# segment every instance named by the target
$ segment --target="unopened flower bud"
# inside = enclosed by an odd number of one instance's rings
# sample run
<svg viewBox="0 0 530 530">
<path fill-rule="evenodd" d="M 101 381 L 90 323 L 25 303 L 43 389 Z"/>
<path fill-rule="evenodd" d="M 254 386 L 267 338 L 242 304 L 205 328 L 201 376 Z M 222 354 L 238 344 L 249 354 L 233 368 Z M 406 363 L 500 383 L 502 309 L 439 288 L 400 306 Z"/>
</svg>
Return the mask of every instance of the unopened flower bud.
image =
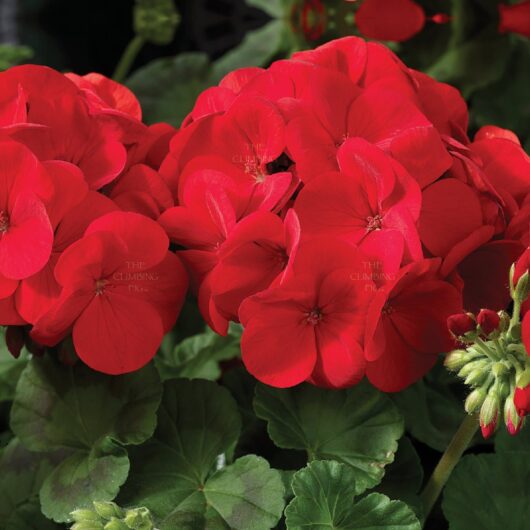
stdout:
<svg viewBox="0 0 530 530">
<path fill-rule="evenodd" d="M 469 360 L 468 352 L 465 350 L 455 350 L 450 352 L 445 356 L 444 363 L 445 367 L 449 370 L 455 372 L 461 369 Z"/>
<path fill-rule="evenodd" d="M 470 372 L 465 379 L 465 384 L 473 387 L 477 387 L 483 384 L 489 376 L 489 372 L 483 368 L 476 368 Z"/>
<path fill-rule="evenodd" d="M 516 388 L 514 396 L 514 405 L 517 411 L 517 413 L 520 417 L 524 417 L 526 414 L 530 413 L 530 385 L 523 388 L 520 387 Z"/>
<path fill-rule="evenodd" d="M 113 517 L 110 521 L 105 524 L 104 529 L 105 530 L 130 530 L 130 527 L 126 525 L 123 521 Z"/>
<path fill-rule="evenodd" d="M 528 298 L 530 287 L 529 274 L 527 270 L 519 279 L 515 288 L 514 295 L 514 299 L 522 303 Z"/>
<path fill-rule="evenodd" d="M 494 433 L 497 427 L 497 416 L 488 424 L 480 423 L 481 430 L 483 438 L 486 439 L 490 438 Z"/>
<path fill-rule="evenodd" d="M 148 509 L 144 507 L 128 510 L 124 520 L 127 525 L 130 529 L 139 530 L 151 530 L 155 527 L 150 513 Z"/>
<path fill-rule="evenodd" d="M 499 413 L 499 400 L 497 396 L 495 387 L 492 387 L 482 405 L 480 411 L 480 425 L 483 436 L 486 440 L 494 433 L 497 426 L 497 422 Z"/>
<path fill-rule="evenodd" d="M 494 311 L 489 309 L 481 309 L 477 316 L 477 322 L 479 325 L 483 334 L 487 337 L 498 330 L 500 325 L 501 319 L 500 315 Z"/>
<path fill-rule="evenodd" d="M 510 315 L 505 311 L 500 311 L 499 313 L 500 321 L 499 326 L 499 330 L 501 333 L 507 331 L 509 327 L 510 321 Z"/>
<path fill-rule="evenodd" d="M 460 339 L 465 338 L 467 335 L 476 330 L 476 322 L 473 315 L 470 313 L 460 313 L 449 316 L 447 320 L 447 325 L 450 331 L 456 339 Z"/>
<path fill-rule="evenodd" d="M 465 409 L 468 414 L 472 414 L 480 408 L 484 402 L 486 398 L 487 394 L 487 389 L 483 387 L 474 390 L 470 393 L 466 399 L 465 404 Z"/>
<path fill-rule="evenodd" d="M 71 528 L 71 530 L 103 530 L 104 528 L 103 523 L 95 521 L 89 521 L 85 520 L 85 521 L 76 522 Z"/>
<path fill-rule="evenodd" d="M 154 44 L 163 45 L 169 44 L 173 39 L 177 27 L 180 21 L 180 16 L 176 8 L 173 0 L 136 0 L 136 6 L 134 12 L 134 26 L 136 34 L 144 38 L 145 40 Z"/>
<path fill-rule="evenodd" d="M 88 509 L 78 509 L 73 511 L 70 515 L 74 522 L 90 521 L 101 522 L 101 519 L 99 515 L 93 511 Z"/>
<path fill-rule="evenodd" d="M 490 371 L 486 369 L 488 369 L 491 363 L 488 359 L 481 358 L 483 359 L 478 359 L 471 361 L 464 365 L 460 371 L 458 372 L 458 376 L 464 379 L 474 371 L 477 370 L 486 371 Z"/>
<path fill-rule="evenodd" d="M 504 416 L 505 424 L 510 435 L 516 435 L 520 430 L 523 424 L 523 418 L 521 418 L 514 403 L 514 400 L 511 396 L 506 399 L 504 409 Z"/>
<path fill-rule="evenodd" d="M 120 519 L 124 517 L 125 512 L 118 505 L 113 502 L 95 502 L 93 503 L 96 513 L 104 519 L 109 521 L 113 517 Z"/>
</svg>

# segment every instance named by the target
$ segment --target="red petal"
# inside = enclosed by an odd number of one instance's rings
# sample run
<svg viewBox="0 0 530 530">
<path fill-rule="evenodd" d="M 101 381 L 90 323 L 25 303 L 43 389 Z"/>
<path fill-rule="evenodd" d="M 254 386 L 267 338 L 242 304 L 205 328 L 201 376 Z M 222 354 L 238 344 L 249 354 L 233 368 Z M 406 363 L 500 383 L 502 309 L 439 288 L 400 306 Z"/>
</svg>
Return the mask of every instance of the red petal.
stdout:
<svg viewBox="0 0 530 530">
<path fill-rule="evenodd" d="M 20 193 L 17 198 L 10 215 L 10 225 L 6 233 L 1 236 L 0 243 L 0 273 L 10 278 L 17 279 L 26 278 L 42 269 L 50 257 L 53 241 L 53 231 L 44 204 L 32 193 Z"/>
<path fill-rule="evenodd" d="M 105 373 L 114 375 L 132 372 L 139 369 L 149 362 L 155 354 L 163 338 L 163 329 L 162 320 L 152 305 L 140 300 L 133 300 L 129 297 L 114 292 L 111 294 L 94 297 L 91 302 L 84 310 L 75 323 L 73 329 L 73 340 L 76 351 L 80 358 L 89 366 L 95 370 Z"/>
<path fill-rule="evenodd" d="M 310 376 L 314 369 L 317 357 L 314 329 L 309 325 L 302 322 L 304 316 L 295 301 L 291 302 L 275 302 L 269 303 L 264 299 L 258 303 L 259 313 L 253 315 L 246 323 L 242 338 L 241 345 L 243 360 L 248 371 L 258 379 L 266 384 L 282 388 L 294 386 L 304 381 Z"/>
<path fill-rule="evenodd" d="M 422 241 L 426 248 L 433 254 L 437 256 L 446 256 L 453 246 L 463 240 L 473 232 L 482 226 L 482 210 L 476 193 L 467 185 L 456 179 L 449 178 L 437 182 L 424 190 L 422 211 L 419 224 L 419 230 Z"/>
<path fill-rule="evenodd" d="M 153 220 L 139 214 L 127 212 L 113 212 L 93 221 L 86 231 L 86 235 L 102 232 L 109 232 L 124 241 L 127 246 L 127 261 L 142 263 L 142 268 L 147 269 L 160 263 L 166 256 L 169 245 L 169 240 L 161 226 Z"/>
</svg>

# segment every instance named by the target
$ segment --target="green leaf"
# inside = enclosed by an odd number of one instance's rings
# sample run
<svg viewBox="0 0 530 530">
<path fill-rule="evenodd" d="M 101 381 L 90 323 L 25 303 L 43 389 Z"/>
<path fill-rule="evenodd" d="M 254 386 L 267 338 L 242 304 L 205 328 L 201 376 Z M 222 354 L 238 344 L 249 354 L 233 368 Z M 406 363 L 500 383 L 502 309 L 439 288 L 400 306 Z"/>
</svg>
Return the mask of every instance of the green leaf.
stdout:
<svg viewBox="0 0 530 530">
<path fill-rule="evenodd" d="M 207 327 L 203 333 L 185 339 L 173 348 L 166 350 L 162 349 L 159 355 L 155 356 L 155 363 L 163 380 L 178 378 L 198 378 L 216 380 L 222 375 L 219 365 L 220 361 L 231 359 L 240 355 L 241 326 L 232 324 L 226 337 L 222 337 Z"/>
<path fill-rule="evenodd" d="M 285 510 L 287 530 L 294 530 L 356 530 L 420 530 L 421 524 L 407 505 L 399 501 L 392 501 L 382 494 L 374 493 L 354 503 L 355 493 L 357 489 L 355 472 L 352 468 L 334 461 L 315 461 L 302 470 L 295 474 L 293 481 L 294 498 Z"/>
<path fill-rule="evenodd" d="M 403 437 L 399 442 L 398 450 L 394 461 L 386 468 L 385 475 L 381 484 L 377 487 L 377 491 L 386 495 L 390 498 L 403 501 L 413 509 L 418 516 L 422 515 L 422 505 L 418 495 L 423 482 L 423 471 L 420 459 L 414 447 L 409 438 Z"/>
<path fill-rule="evenodd" d="M 530 459 L 528 453 L 513 453 L 471 455 L 463 458 L 454 471 L 444 491 L 443 511 L 450 524 L 450 530 L 469 530 L 473 529 L 490 530 L 527 530 L 530 517 L 530 504 L 527 500 L 530 496 Z"/>
<path fill-rule="evenodd" d="M 260 9 L 269 15 L 273 18 L 283 18 L 287 11 L 283 0 L 245 0 L 247 5 Z"/>
<path fill-rule="evenodd" d="M 68 450 L 71 454 L 48 475 L 41 488 L 41 500 L 43 512 L 58 522 L 68 521 L 72 509 L 89 506 L 93 500 L 112 500 L 118 492 L 120 486 L 126 479 L 129 465 L 127 453 L 120 445 L 140 444 L 151 436 L 156 424 L 156 413 L 161 397 L 162 388 L 155 368 L 150 365 L 135 373 L 119 376 L 109 376 L 95 372 L 80 364 L 75 367 L 60 366 L 50 358 L 33 359 L 23 372 L 18 384 L 11 414 L 11 428 L 27 448 L 34 451 Z"/>
<path fill-rule="evenodd" d="M 284 490 L 280 474 L 270 468 L 266 460 L 253 456 L 246 456 L 223 468 L 220 457 L 232 450 L 239 436 L 241 423 L 236 404 L 227 390 L 210 381 L 198 380 L 171 380 L 166 382 L 157 429 L 152 440 L 131 452 L 132 467 L 129 479 L 122 493 L 121 504 L 144 505 L 163 521 L 162 529 L 185 528 L 196 530 L 203 528 L 265 529 L 273 528 L 281 516 Z"/>
<path fill-rule="evenodd" d="M 475 40 L 466 42 L 454 48 L 449 49 L 426 73 L 440 81 L 455 85 L 462 90 L 464 97 L 469 97 L 473 92 L 498 80 L 504 73 L 507 61 L 511 52 L 511 48 L 508 36 L 490 35 L 489 34 Z"/>
<path fill-rule="evenodd" d="M 7 521 L 5 526 L 5 530 L 59 530 L 65 527 L 59 525 L 48 519 L 42 514 L 38 497 L 36 495 L 25 503 L 21 505 L 15 510 Z"/>
<path fill-rule="evenodd" d="M 524 426 L 518 434 L 514 436 L 511 436 L 506 429 L 501 425 L 495 436 L 495 448 L 496 452 L 511 452 L 526 451 L 530 453 L 530 424 L 527 419 Z"/>
<path fill-rule="evenodd" d="M 32 49 L 26 46 L 15 45 L 11 44 L 0 44 L 0 70 L 5 70 L 13 66 L 26 61 L 32 58 L 34 54 Z"/>
<path fill-rule="evenodd" d="M 515 41 L 512 55 L 507 64 L 505 75 L 496 82 L 475 93 L 472 98 L 471 107 L 473 111 L 471 116 L 479 127 L 488 124 L 492 124 L 512 130 L 518 134 L 522 141 L 530 142 L 530 101 L 528 97 L 528 88 L 530 84 L 530 41 L 522 39 Z"/>
<path fill-rule="evenodd" d="M 461 423 L 465 415 L 463 404 L 465 393 L 465 387 L 451 374 L 440 363 L 424 378 L 402 392 L 394 394 L 392 398 L 404 415 L 407 430 L 413 437 L 437 451 L 443 452 Z"/>
<path fill-rule="evenodd" d="M 81 452 L 76 452 L 56 467 L 46 478 L 40 491 L 41 504 L 43 513 L 49 518 L 59 522 L 70 521 L 70 514 L 74 509 L 82 507 L 90 507 L 93 501 L 111 500 L 115 498 L 121 486 L 127 478 L 130 467 L 126 449 L 118 447 L 108 448 L 103 453 L 95 452 L 88 454 Z"/>
<path fill-rule="evenodd" d="M 207 54 L 193 52 L 191 53 L 182 53 L 175 57 L 158 59 L 137 70 L 127 81 L 127 85 L 137 96 L 142 106 L 144 121 L 149 124 L 164 121 L 176 126 L 180 126 L 181 122 L 192 109 L 199 94 L 205 89 L 214 84 L 211 74 L 211 67 Z"/>
<path fill-rule="evenodd" d="M 378 484 L 383 477 L 385 466 L 393 461 L 397 446 L 397 441 L 403 433 L 403 419 L 396 407 L 389 398 L 366 383 L 364 383 L 347 390 L 333 391 L 305 385 L 283 390 L 267 387 L 261 384 L 257 386 L 254 406 L 257 416 L 268 421 L 268 431 L 271 438 L 278 447 L 294 449 L 305 449 L 310 459 L 336 460 L 350 466 L 355 471 L 357 494 Z"/>
<path fill-rule="evenodd" d="M 60 459 L 60 455 L 46 454 L 30 452 L 20 444 L 18 439 L 14 437 L 3 451 L 0 460 L 0 522 L 14 520 L 21 516 L 20 513 L 26 511 L 25 504 L 33 504 L 35 498 L 38 494 L 40 488 L 46 477 Z"/>
<path fill-rule="evenodd" d="M 220 79 L 233 70 L 245 67 L 256 66 L 266 66 L 280 50 L 283 43 L 285 30 L 285 24 L 283 20 L 273 20 L 264 26 L 256 30 L 248 32 L 239 46 L 228 52 L 215 62 L 213 66 L 214 79 Z"/>
<path fill-rule="evenodd" d="M 7 348 L 5 340 L 5 332 L 4 328 L 0 328 L 0 401 L 9 401 L 13 399 L 17 382 L 27 362 L 27 355 L 25 349 L 18 359 L 13 358 L 13 357 Z"/>
</svg>

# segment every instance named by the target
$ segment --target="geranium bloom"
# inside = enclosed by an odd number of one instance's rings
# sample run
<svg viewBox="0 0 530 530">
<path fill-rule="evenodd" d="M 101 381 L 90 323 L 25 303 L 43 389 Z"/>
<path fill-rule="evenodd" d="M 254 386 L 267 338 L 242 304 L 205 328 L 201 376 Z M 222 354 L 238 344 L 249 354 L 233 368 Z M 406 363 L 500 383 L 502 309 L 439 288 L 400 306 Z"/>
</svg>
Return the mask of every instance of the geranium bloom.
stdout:
<svg viewBox="0 0 530 530">
<path fill-rule="evenodd" d="M 89 191 L 84 198 L 82 194 L 72 195 L 70 200 L 75 201 L 74 206 L 57 219 L 54 225 L 54 240 L 51 255 L 45 266 L 37 273 L 21 281 L 15 294 L 16 306 L 19 312 L 27 322 L 34 323 L 44 314 L 48 311 L 61 292 L 61 287 L 54 275 L 55 267 L 62 253 L 72 244 L 80 239 L 91 222 L 105 214 L 118 209 L 116 205 L 106 197 L 96 192 Z M 69 202 L 67 197 L 61 193 L 58 201 L 64 205 Z M 73 192 L 72 185 L 76 182 L 72 180 L 61 188 L 63 192 L 70 187 Z"/>
<path fill-rule="evenodd" d="M 0 292 L 4 294 L 17 285 L 11 280 L 19 280 L 28 277 L 42 269 L 50 257 L 53 241 L 53 228 L 46 205 L 50 203 L 54 193 L 53 183 L 46 170 L 29 150 L 22 145 L 14 142 L 0 142 Z"/>
<path fill-rule="evenodd" d="M 50 310 L 37 321 L 31 335 L 40 343 L 50 345 L 57 344 L 71 329 L 76 352 L 83 361 L 96 370 L 111 374 L 119 374 L 139 369 L 153 357 L 165 333 L 172 327 L 181 307 L 187 287 L 187 276 L 177 257 L 168 251 L 168 239 L 164 232 L 154 221 L 135 213 L 115 212 L 100 217 L 89 226 L 83 238 L 69 247 L 60 257 L 55 268 L 55 276 L 62 289 L 61 295 Z"/>
<path fill-rule="evenodd" d="M 387 156 L 378 148 L 359 138 L 355 138 L 346 141 L 339 150 L 337 158 L 341 173 L 325 173 L 316 177 L 303 188 L 296 201 L 296 211 L 300 217 L 304 235 L 325 235 L 342 238 L 363 248 L 363 244 L 375 248 L 387 230 L 392 232 L 394 238 L 403 240 L 407 260 L 423 258 L 416 223 L 420 214 L 421 193 L 418 185 L 399 164 Z"/>
<path fill-rule="evenodd" d="M 294 259 L 300 236 L 300 226 L 294 211 L 290 210 L 283 223 L 279 217 L 268 212 L 256 212 L 245 218 L 234 227 L 227 240 L 220 249 L 218 263 L 212 271 L 208 280 L 214 304 L 226 319 L 237 321 L 239 308 L 244 299 L 266 289 L 284 274 L 290 259 Z"/>
<path fill-rule="evenodd" d="M 385 391 L 397 391 L 403 389 L 421 377 L 435 364 L 439 354 L 448 351 L 454 347 L 454 340 L 447 329 L 447 320 L 450 315 L 462 312 L 462 301 L 459 289 L 439 276 L 440 260 L 423 260 L 404 267 L 372 297 L 368 311 L 365 344 L 365 353 L 367 361 L 366 373 L 370 381 L 377 387 Z"/>
<path fill-rule="evenodd" d="M 339 241 L 318 239 L 315 244 L 301 246 L 295 258 L 291 275 L 281 286 L 273 287 L 246 300 L 241 307 L 239 317 L 245 328 L 241 344 L 243 360 L 249 372 L 265 383 L 279 387 L 293 386 L 308 379 L 320 385 L 336 387 L 350 386 L 363 378 L 365 362 L 361 346 L 367 302 L 373 295 L 373 284 L 365 272 L 365 258 L 354 247 Z"/>
<path fill-rule="evenodd" d="M 98 189 L 115 179 L 125 166 L 127 154 L 124 145 L 119 141 L 114 124 L 106 124 L 104 119 L 90 113 L 84 96 L 74 83 L 58 72 L 43 66 L 26 65 L 12 68 L 0 74 L 0 101 L 7 101 L 18 110 L 11 114 L 9 120 L 2 120 L 0 134 L 12 137 L 28 146 L 40 160 L 64 160 L 77 165 L 82 171 L 91 189 Z"/>
</svg>

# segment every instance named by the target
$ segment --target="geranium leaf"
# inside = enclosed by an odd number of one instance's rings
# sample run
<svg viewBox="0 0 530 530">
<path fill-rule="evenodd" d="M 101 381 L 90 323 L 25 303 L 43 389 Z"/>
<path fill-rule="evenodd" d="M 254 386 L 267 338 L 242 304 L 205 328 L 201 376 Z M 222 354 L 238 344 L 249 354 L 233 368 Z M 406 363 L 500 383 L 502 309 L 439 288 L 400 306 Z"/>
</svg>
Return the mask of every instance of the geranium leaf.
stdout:
<svg viewBox="0 0 530 530">
<path fill-rule="evenodd" d="M 528 500 L 530 493 L 530 459 L 527 452 L 512 452 L 506 453 L 472 455 L 464 457 L 454 471 L 444 491 L 443 510 L 446 517 L 449 521 L 451 530 L 468 530 L 476 528 L 483 530 L 522 530 L 527 528 L 530 517 L 530 504 Z"/>
<path fill-rule="evenodd" d="M 437 451 L 443 452 L 465 416 L 465 412 L 462 405 L 465 394 L 465 387 L 439 363 L 424 379 L 423 379 L 401 392 L 395 394 L 391 397 L 404 415 L 407 430 L 413 437 Z"/>
<path fill-rule="evenodd" d="M 232 324 L 226 337 L 220 336 L 208 328 L 202 333 L 187 338 L 172 348 L 162 349 L 159 355 L 155 356 L 155 363 L 163 380 L 185 377 L 186 378 L 198 378 L 216 380 L 221 376 L 219 361 L 231 359 L 240 355 L 241 326 Z"/>
<path fill-rule="evenodd" d="M 201 505 L 200 514 L 195 517 L 202 523 L 192 528 L 228 528 L 238 530 L 244 530 L 251 528 L 258 530 L 273 528 L 278 522 L 284 508 L 284 487 L 279 473 L 271 469 L 265 459 L 252 455 L 248 455 L 239 459 L 235 463 L 216 472 L 206 481 L 200 501 Z M 174 525 L 178 522 L 182 523 L 183 514 L 177 512 L 168 516 L 162 524 L 162 530 L 166 529 L 182 528 Z"/>
<path fill-rule="evenodd" d="M 412 508 L 419 517 L 422 512 L 421 502 L 418 494 L 423 482 L 423 471 L 420 459 L 414 447 L 409 438 L 403 437 L 399 442 L 398 450 L 394 461 L 386 468 L 384 477 L 381 483 L 377 488 L 377 492 L 382 493 L 393 499 L 400 500 L 404 502 Z"/>
<path fill-rule="evenodd" d="M 266 461 L 254 456 L 243 457 L 232 464 L 215 470 L 220 455 L 225 455 L 232 450 L 240 434 L 241 422 L 236 403 L 227 390 L 208 380 L 167 380 L 159 413 L 158 427 L 152 440 L 132 452 L 132 465 L 130 477 L 122 493 L 121 503 L 147 506 L 163 522 L 162 528 L 189 528 L 198 529 L 212 526 L 216 528 L 265 529 L 272 528 L 279 520 L 283 506 L 284 489 L 279 472 L 271 469 Z"/>
<path fill-rule="evenodd" d="M 354 498 L 357 487 L 356 482 L 356 475 L 353 469 L 344 464 L 332 461 L 315 461 L 295 474 L 292 484 L 295 496 L 286 509 L 286 525 L 288 530 L 329 530 L 420 530 L 421 524 L 409 507 L 401 501 L 392 501 L 383 494 L 373 493 L 354 503 Z"/>
<path fill-rule="evenodd" d="M 211 77 L 211 66 L 207 55 L 202 53 L 183 53 L 171 58 L 156 59 L 138 70 L 127 80 L 127 86 L 135 93 L 142 105 L 144 120 L 148 124 L 163 121 L 179 126 L 184 118 L 192 109 L 196 99 L 202 91 L 213 84 Z"/>
<path fill-rule="evenodd" d="M 11 415 L 11 427 L 24 445 L 32 451 L 68 450 L 71 454 L 48 475 L 41 489 L 41 500 L 43 512 L 58 522 L 68 521 L 70 512 L 74 509 L 90 505 L 93 500 L 112 500 L 118 492 L 120 486 L 126 479 L 129 465 L 127 453 L 121 446 L 141 443 L 151 436 L 156 424 L 156 412 L 160 402 L 162 388 L 156 369 L 151 365 L 133 374 L 110 376 L 94 372 L 83 365 L 72 367 L 61 366 L 50 358 L 33 359 L 25 369 L 18 383 Z"/>
<path fill-rule="evenodd" d="M 383 477 L 385 466 L 393 461 L 397 446 L 397 441 L 403 433 L 403 419 L 396 407 L 389 398 L 366 383 L 347 390 L 333 391 L 322 389 L 307 385 L 283 390 L 257 385 L 254 406 L 257 415 L 268 422 L 268 431 L 271 438 L 278 447 L 293 449 L 305 449 L 310 460 L 318 459 L 339 461 L 348 465 L 355 471 L 357 494 L 379 483 Z"/>
<path fill-rule="evenodd" d="M 38 496 L 35 496 L 23 504 L 17 507 L 5 524 L 5 530 L 59 530 L 65 528 L 46 518 L 42 513 Z"/>
<path fill-rule="evenodd" d="M 14 520 L 18 518 L 15 514 L 25 511 L 26 504 L 33 504 L 46 477 L 61 458 L 61 455 L 30 452 L 22 446 L 18 438 L 13 438 L 2 452 L 0 460 L 0 505 L 0 521 L 4 522 Z"/>
<path fill-rule="evenodd" d="M 42 512 L 49 518 L 59 522 L 68 521 L 70 512 L 74 509 L 80 507 L 88 507 L 95 501 L 110 500 L 116 497 L 120 487 L 127 478 L 129 470 L 129 460 L 125 448 L 115 447 L 111 455 L 111 449 L 107 448 L 104 454 L 87 454 L 83 452 L 76 452 L 57 466 L 48 476 L 44 482 L 40 492 Z"/>
<path fill-rule="evenodd" d="M 5 339 L 5 332 L 4 328 L 0 328 L 0 402 L 5 401 L 12 400 L 13 398 L 17 382 L 27 362 L 27 354 L 24 349 L 20 357 L 15 360 L 8 350 Z"/>
<path fill-rule="evenodd" d="M 527 419 L 521 431 L 514 436 L 510 435 L 506 428 L 499 428 L 495 436 L 495 449 L 497 453 L 502 452 L 511 452 L 526 451 L 530 453 L 530 424 Z"/>
</svg>

